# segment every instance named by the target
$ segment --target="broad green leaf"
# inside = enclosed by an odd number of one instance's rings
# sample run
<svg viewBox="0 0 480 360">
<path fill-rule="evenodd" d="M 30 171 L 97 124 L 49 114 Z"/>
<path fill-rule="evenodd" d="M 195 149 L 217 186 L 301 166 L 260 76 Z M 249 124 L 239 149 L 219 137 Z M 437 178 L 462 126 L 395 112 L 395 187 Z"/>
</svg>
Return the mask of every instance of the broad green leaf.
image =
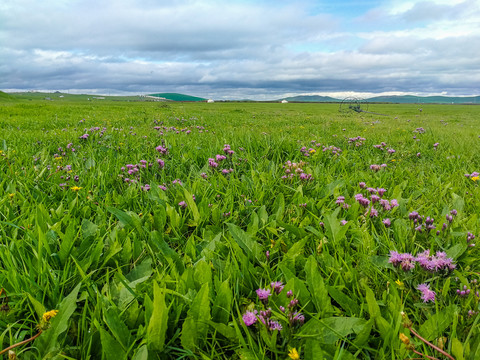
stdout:
<svg viewBox="0 0 480 360">
<path fill-rule="evenodd" d="M 448 257 L 454 259 L 452 260 L 456 260 L 459 257 L 466 251 L 468 247 L 466 243 L 467 242 L 460 242 L 458 243 L 446 250 L 446 253 Z"/>
<path fill-rule="evenodd" d="M 437 313 L 431 316 L 420 326 L 419 331 L 420 335 L 424 337 L 426 340 L 431 341 L 443 335 L 444 331 L 452 324 L 454 313 L 455 315 L 456 305 L 450 305 Z"/>
<path fill-rule="evenodd" d="M 457 360 L 463 360 L 464 358 L 464 350 L 462 342 L 461 342 L 456 338 L 452 338 L 451 341 L 451 348 L 452 354 L 455 358 Z"/>
<path fill-rule="evenodd" d="M 236 243 L 240 246 L 247 256 L 254 258 L 260 262 L 262 257 L 262 252 L 263 254 L 262 247 L 254 240 L 253 240 L 249 234 L 245 232 L 236 225 L 231 223 L 227 223 L 229 231 Z"/>
<path fill-rule="evenodd" d="M 337 341 L 344 338 L 349 335 L 360 332 L 364 329 L 364 325 L 368 322 L 365 319 L 353 317 L 329 317 L 331 318 L 318 319 L 314 318 L 305 323 L 297 335 L 299 337 L 305 337 L 307 338 L 314 337 L 320 342 L 326 344 L 333 344 Z"/>
<path fill-rule="evenodd" d="M 198 210 L 197 206 L 193 198 L 192 194 L 190 194 L 184 187 L 184 194 L 188 209 L 192 212 L 193 217 L 193 221 L 192 225 L 196 226 L 199 224 L 200 218 L 200 214 Z"/>
<path fill-rule="evenodd" d="M 148 360 L 148 350 L 146 345 L 143 345 L 139 347 L 132 358 L 132 360 Z"/>
<path fill-rule="evenodd" d="M 283 219 L 285 208 L 285 202 L 283 193 L 280 193 L 276 198 L 274 204 L 273 203 L 273 207 L 275 210 L 275 219 L 278 221 L 284 220 Z"/>
<path fill-rule="evenodd" d="M 34 308 L 37 315 L 39 319 L 42 318 L 43 315 L 46 311 L 44 306 L 29 293 L 27 293 L 27 295 Z"/>
<path fill-rule="evenodd" d="M 340 290 L 333 286 L 329 286 L 327 285 L 328 292 L 331 297 L 350 315 L 356 315 L 360 314 L 360 308 L 358 302 L 352 300 L 349 296 L 345 294 Z"/>
<path fill-rule="evenodd" d="M 333 310 L 327 288 L 325 286 L 324 281 L 322 277 L 318 268 L 318 264 L 312 254 L 308 259 L 305 266 L 306 282 L 310 291 L 311 296 L 317 310 L 321 315 L 322 318 L 326 313 L 332 312 Z"/>
<path fill-rule="evenodd" d="M 126 351 L 122 348 L 121 344 L 110 335 L 105 329 L 100 327 L 99 332 L 100 330 L 100 337 L 102 346 L 102 350 L 106 360 L 122 360 L 127 359 L 127 355 Z"/>
<path fill-rule="evenodd" d="M 208 283 L 205 283 L 195 297 L 187 313 L 187 317 L 182 327 L 181 340 L 181 344 L 185 349 L 194 350 L 197 346 L 201 347 L 206 340 L 206 339 L 210 318 L 209 288 Z"/>
<path fill-rule="evenodd" d="M 175 250 L 171 249 L 165 241 L 161 236 L 159 232 L 153 231 L 150 235 L 150 240 L 156 248 L 162 252 L 166 260 L 173 265 L 174 265 L 178 273 L 181 274 L 183 273 L 185 269 L 183 261 Z"/>
<path fill-rule="evenodd" d="M 217 291 L 212 309 L 212 318 L 216 323 L 220 323 L 227 324 L 230 318 L 231 309 L 232 303 L 232 290 L 230 287 L 229 281 L 225 279 L 225 281 L 221 283 Z"/>
<path fill-rule="evenodd" d="M 234 328 L 222 323 L 217 323 L 212 321 L 208 321 L 209 325 L 219 333 L 233 343 L 238 343 L 238 340 L 236 332 Z"/>
<path fill-rule="evenodd" d="M 121 345 L 124 350 L 128 349 L 130 345 L 131 339 L 130 331 L 120 317 L 118 308 L 111 307 L 106 311 L 104 311 L 104 320 L 111 332 L 115 338 Z"/>
<path fill-rule="evenodd" d="M 39 351 L 44 357 L 48 354 L 59 352 L 62 348 L 63 344 L 59 338 L 69 327 L 69 320 L 76 309 L 77 296 L 82 283 L 79 283 L 72 291 L 71 293 L 62 300 L 58 307 L 58 313 L 51 321 L 51 328 L 40 336 L 35 342 L 35 344 Z"/>
<path fill-rule="evenodd" d="M 156 351 L 160 351 L 164 350 L 166 333 L 168 326 L 168 308 L 165 302 L 165 294 L 159 287 L 156 281 L 153 281 L 153 288 L 154 292 L 153 309 L 152 314 L 148 323 L 147 332 L 147 337 L 148 349 Z"/>
</svg>

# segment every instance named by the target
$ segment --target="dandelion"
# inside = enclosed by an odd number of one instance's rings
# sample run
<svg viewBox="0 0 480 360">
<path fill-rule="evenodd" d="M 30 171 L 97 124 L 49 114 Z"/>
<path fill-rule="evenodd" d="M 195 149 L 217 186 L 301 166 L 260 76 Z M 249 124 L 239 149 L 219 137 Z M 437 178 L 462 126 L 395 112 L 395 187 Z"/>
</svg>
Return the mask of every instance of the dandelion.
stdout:
<svg viewBox="0 0 480 360">
<path fill-rule="evenodd" d="M 82 189 L 82 187 L 74 186 L 70 188 L 72 191 L 77 192 L 81 189 Z"/>
<path fill-rule="evenodd" d="M 299 360 L 300 358 L 300 356 L 297 350 L 295 349 L 297 348 L 293 348 L 289 350 L 288 356 L 293 360 Z"/>
<path fill-rule="evenodd" d="M 54 317 L 58 314 L 58 310 L 51 310 L 43 314 L 42 319 L 44 322 L 48 322 Z"/>
<path fill-rule="evenodd" d="M 471 177 L 471 180 L 475 182 L 479 180 L 480 178 L 479 176 L 473 176 L 475 177 Z"/>
</svg>

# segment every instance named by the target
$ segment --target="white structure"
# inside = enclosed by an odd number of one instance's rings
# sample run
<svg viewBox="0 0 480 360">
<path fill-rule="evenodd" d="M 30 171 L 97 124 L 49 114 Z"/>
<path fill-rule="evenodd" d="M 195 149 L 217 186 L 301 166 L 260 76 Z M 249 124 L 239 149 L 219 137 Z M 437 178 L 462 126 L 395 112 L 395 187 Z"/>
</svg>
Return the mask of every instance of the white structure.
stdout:
<svg viewBox="0 0 480 360">
<path fill-rule="evenodd" d="M 214 100 L 213 99 L 209 99 L 208 98 L 207 103 L 214 103 Z"/>
<path fill-rule="evenodd" d="M 281 103 L 288 103 L 288 101 L 286 100 L 282 100 Z"/>
</svg>

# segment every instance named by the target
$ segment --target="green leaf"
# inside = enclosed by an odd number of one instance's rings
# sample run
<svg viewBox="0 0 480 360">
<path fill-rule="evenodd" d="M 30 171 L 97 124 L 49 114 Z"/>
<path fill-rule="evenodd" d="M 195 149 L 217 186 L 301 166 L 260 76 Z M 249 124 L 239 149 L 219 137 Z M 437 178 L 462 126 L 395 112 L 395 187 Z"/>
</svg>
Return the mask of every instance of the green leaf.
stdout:
<svg viewBox="0 0 480 360">
<path fill-rule="evenodd" d="M 118 312 L 118 308 L 110 308 L 104 312 L 104 318 L 105 322 L 117 341 L 118 341 L 124 350 L 126 350 L 129 348 L 131 340 L 130 332 L 125 323 L 121 320 Z"/>
<path fill-rule="evenodd" d="M 310 291 L 311 296 L 317 310 L 321 315 L 323 318 L 325 314 L 333 311 L 333 310 L 327 288 L 325 286 L 324 281 L 322 277 L 318 268 L 318 264 L 312 254 L 308 259 L 306 263 L 305 269 L 306 277 L 306 282 Z"/>
<path fill-rule="evenodd" d="M 365 319 L 353 317 L 332 317 L 328 318 L 320 319 L 313 318 L 304 324 L 297 336 L 309 338 L 310 337 L 315 337 L 320 342 L 326 344 L 333 344 L 337 341 L 344 338 L 350 334 L 359 333 L 363 330 L 365 325 L 367 322 Z"/>
<path fill-rule="evenodd" d="M 122 360 L 127 359 L 127 355 L 126 351 L 122 348 L 121 344 L 117 341 L 104 329 L 100 327 L 99 329 L 100 333 L 100 337 L 102 346 L 102 350 L 106 360 Z"/>
<path fill-rule="evenodd" d="M 192 194 L 190 194 L 185 188 L 184 190 L 185 200 L 187 204 L 188 209 L 192 212 L 194 222 L 190 225 L 196 226 L 199 224 L 200 218 L 200 214 L 198 210 L 197 206 L 193 198 Z"/>
<path fill-rule="evenodd" d="M 452 338 L 451 341 L 451 348 L 452 354 L 455 358 L 457 360 L 464 360 L 464 351 L 463 344 L 456 338 Z"/>
<path fill-rule="evenodd" d="M 143 345 L 139 347 L 132 358 L 132 360 L 148 360 L 148 350 L 146 345 Z"/>
<path fill-rule="evenodd" d="M 238 340 L 236 332 L 234 328 L 222 323 L 217 323 L 212 321 L 208 321 L 209 325 L 219 333 L 230 341 L 231 343 L 236 344 L 238 343 Z"/>
<path fill-rule="evenodd" d="M 63 347 L 59 338 L 68 328 L 69 319 L 77 308 L 76 303 L 79 290 L 81 286 L 80 282 L 72 291 L 69 295 L 64 298 L 59 305 L 58 309 L 58 313 L 51 321 L 51 328 L 46 331 L 34 342 L 39 351 L 44 357 L 48 354 L 60 352 Z"/>
<path fill-rule="evenodd" d="M 163 350 L 165 345 L 166 332 L 168 327 L 168 309 L 165 302 L 165 294 L 159 287 L 156 281 L 154 281 L 153 284 L 154 295 L 153 308 L 152 314 L 148 323 L 147 332 L 147 343 L 150 350 L 159 351 L 159 352 Z"/>
<path fill-rule="evenodd" d="M 276 198 L 274 204 L 273 203 L 273 208 L 276 209 L 275 212 L 275 219 L 278 221 L 284 220 L 283 219 L 285 208 L 285 202 L 283 193 L 280 193 Z"/>
<path fill-rule="evenodd" d="M 205 283 L 195 297 L 187 314 L 187 317 L 182 327 L 181 340 L 181 344 L 185 349 L 194 350 L 197 346 L 201 347 L 206 340 L 206 339 L 210 318 L 209 288 L 208 283 Z"/>
<path fill-rule="evenodd" d="M 262 247 L 254 240 L 253 240 L 249 234 L 245 232 L 236 225 L 231 223 L 227 223 L 228 228 L 230 233 L 235 241 L 245 253 L 245 254 L 251 258 L 255 258 L 259 263 L 262 255 Z"/>
<path fill-rule="evenodd" d="M 42 318 L 43 315 L 46 311 L 44 306 L 29 293 L 27 293 L 27 296 L 32 304 L 39 319 Z"/>
<path fill-rule="evenodd" d="M 459 257 L 466 251 L 468 247 L 466 243 L 464 242 L 460 242 L 458 243 L 446 250 L 446 253 L 448 257 L 454 259 L 452 260 L 456 260 Z"/>
<path fill-rule="evenodd" d="M 230 287 L 229 281 L 225 279 L 225 281 L 221 283 L 218 289 L 212 309 L 212 318 L 216 323 L 220 323 L 227 324 L 230 318 L 231 309 L 232 303 L 232 290 Z"/>
<path fill-rule="evenodd" d="M 426 340 L 430 341 L 442 336 L 444 331 L 452 324 L 454 313 L 455 315 L 456 305 L 450 305 L 439 312 L 429 317 L 419 328 L 419 332 Z"/>
<path fill-rule="evenodd" d="M 113 207 L 107 207 L 106 209 L 111 213 L 117 217 L 117 218 L 123 226 L 129 226 L 136 229 L 141 233 L 143 232 L 141 226 L 140 220 L 139 219 L 137 214 L 135 217 L 133 213 L 129 214 L 123 211 Z"/>
<path fill-rule="evenodd" d="M 185 268 L 183 261 L 175 250 L 171 249 L 162 237 L 160 233 L 156 231 L 152 231 L 150 235 L 150 240 L 156 248 L 162 252 L 165 257 L 166 261 L 167 261 L 174 266 L 179 274 L 181 274 L 184 272 Z"/>
<path fill-rule="evenodd" d="M 335 287 L 327 285 L 328 292 L 331 297 L 350 315 L 353 315 L 360 314 L 360 308 L 357 302 L 356 302 L 349 297 L 340 290 Z"/>
</svg>

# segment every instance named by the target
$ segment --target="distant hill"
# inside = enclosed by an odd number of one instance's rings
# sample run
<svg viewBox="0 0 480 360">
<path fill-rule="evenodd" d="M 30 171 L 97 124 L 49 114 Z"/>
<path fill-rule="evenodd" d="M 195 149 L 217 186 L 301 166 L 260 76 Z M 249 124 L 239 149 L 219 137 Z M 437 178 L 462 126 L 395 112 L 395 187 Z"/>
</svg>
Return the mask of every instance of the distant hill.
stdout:
<svg viewBox="0 0 480 360">
<path fill-rule="evenodd" d="M 181 101 L 198 102 L 205 101 L 208 99 L 201 98 L 183 94 L 173 93 L 158 93 L 156 94 L 149 94 L 148 96 L 163 98 L 167 100 L 174 101 Z"/>
<path fill-rule="evenodd" d="M 0 101 L 11 101 L 15 98 L 14 97 L 2 91 L 0 91 Z"/>
<path fill-rule="evenodd" d="M 337 102 L 341 101 L 341 100 L 326 96 L 310 95 L 300 95 L 302 96 L 288 97 L 280 100 L 286 100 L 290 102 Z"/>
<path fill-rule="evenodd" d="M 470 97 L 457 97 L 435 96 L 428 96 L 426 97 L 407 95 L 401 96 L 377 96 L 361 100 L 368 102 L 397 103 L 419 103 L 442 104 L 480 104 L 480 96 Z M 328 96 L 306 95 L 299 95 L 301 96 L 289 97 L 279 100 L 286 100 L 290 102 L 342 102 L 344 99 L 336 99 Z"/>
</svg>

